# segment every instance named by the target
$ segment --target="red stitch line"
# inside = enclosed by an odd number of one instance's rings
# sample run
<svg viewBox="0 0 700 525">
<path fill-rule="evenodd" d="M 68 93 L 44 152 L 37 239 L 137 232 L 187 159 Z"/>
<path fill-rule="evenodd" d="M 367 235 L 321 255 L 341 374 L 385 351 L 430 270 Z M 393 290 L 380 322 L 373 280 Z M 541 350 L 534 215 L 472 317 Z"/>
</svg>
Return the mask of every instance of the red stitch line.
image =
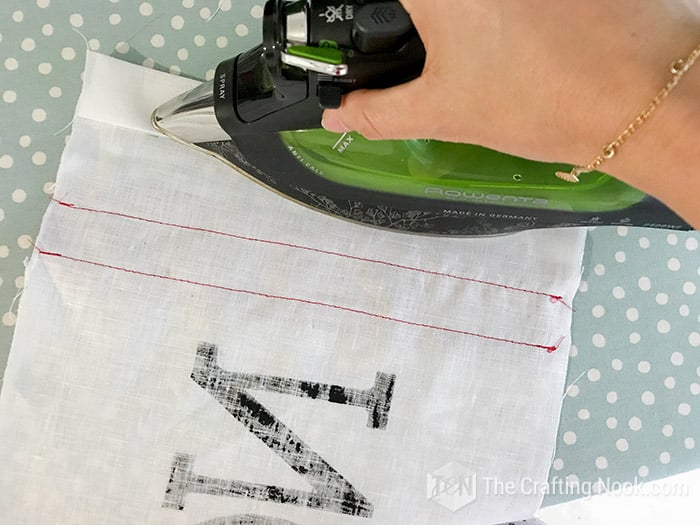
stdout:
<svg viewBox="0 0 700 525">
<path fill-rule="evenodd" d="M 52 198 L 53 201 L 62 206 L 76 210 L 108 215 L 191 231 L 214 234 L 236 239 L 296 249 L 380 265 L 442 277 L 520 292 L 541 296 L 548 297 L 552 303 L 560 303 L 566 307 L 572 309 L 562 296 L 549 293 L 531 290 L 483 280 L 434 271 L 394 263 L 375 259 L 371 259 L 300 245 L 245 236 L 209 229 L 171 223 L 117 212 L 84 207 Z"/>
<path fill-rule="evenodd" d="M 269 299 L 273 299 L 329 308 L 346 312 L 353 313 L 415 327 L 424 328 L 473 337 L 481 338 L 481 339 L 546 350 L 548 354 L 556 351 L 563 340 L 563 335 L 555 345 L 544 345 L 485 335 L 472 332 L 400 319 L 380 314 L 338 305 L 305 299 L 271 294 L 250 290 L 234 288 L 213 284 L 140 271 L 68 256 L 60 253 L 46 251 L 34 246 L 38 253 L 42 255 L 66 259 L 75 262 L 109 269 L 135 275 L 187 284 L 236 293 L 250 295 Z"/>
</svg>

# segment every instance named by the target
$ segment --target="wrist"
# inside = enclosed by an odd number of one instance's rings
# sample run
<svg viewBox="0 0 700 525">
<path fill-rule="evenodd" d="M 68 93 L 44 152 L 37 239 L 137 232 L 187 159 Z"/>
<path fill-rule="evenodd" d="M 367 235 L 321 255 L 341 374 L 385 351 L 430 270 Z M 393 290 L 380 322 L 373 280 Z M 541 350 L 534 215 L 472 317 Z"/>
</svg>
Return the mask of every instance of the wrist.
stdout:
<svg viewBox="0 0 700 525">
<path fill-rule="evenodd" d="M 661 200 L 696 228 L 700 227 L 700 207 L 696 201 L 700 193 L 700 97 L 700 64 L 697 63 L 687 72 L 673 91 L 648 120 L 625 144 L 615 156 L 601 165 L 600 169 Z"/>
</svg>

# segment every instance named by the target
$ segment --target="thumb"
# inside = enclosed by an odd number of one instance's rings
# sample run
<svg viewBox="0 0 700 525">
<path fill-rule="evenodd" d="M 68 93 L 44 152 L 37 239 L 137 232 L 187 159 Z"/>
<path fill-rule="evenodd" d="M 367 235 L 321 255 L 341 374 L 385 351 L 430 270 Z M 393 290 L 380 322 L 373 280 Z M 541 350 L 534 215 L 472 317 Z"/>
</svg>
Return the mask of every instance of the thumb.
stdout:
<svg viewBox="0 0 700 525">
<path fill-rule="evenodd" d="M 376 140 L 430 138 L 435 116 L 424 115 L 426 104 L 422 82 L 420 78 L 410 82 L 386 89 L 354 91 L 344 96 L 340 109 L 324 110 L 322 124 L 326 130 L 339 133 L 357 131 L 367 139 Z"/>
</svg>

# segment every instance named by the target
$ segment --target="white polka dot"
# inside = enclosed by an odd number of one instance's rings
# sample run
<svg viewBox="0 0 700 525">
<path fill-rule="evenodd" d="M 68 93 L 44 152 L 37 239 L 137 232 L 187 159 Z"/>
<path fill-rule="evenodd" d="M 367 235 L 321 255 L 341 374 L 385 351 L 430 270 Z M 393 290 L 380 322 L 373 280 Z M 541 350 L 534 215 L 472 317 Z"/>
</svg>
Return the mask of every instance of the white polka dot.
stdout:
<svg viewBox="0 0 700 525">
<path fill-rule="evenodd" d="M 640 361 L 638 364 L 637 368 L 640 373 L 646 373 L 650 372 L 651 368 L 651 364 L 647 361 Z"/>
<path fill-rule="evenodd" d="M 45 153 L 41 151 L 36 151 L 32 156 L 32 163 L 38 166 L 42 166 L 46 163 L 47 157 Z"/>
<path fill-rule="evenodd" d="M 3 325 L 8 326 L 14 326 L 14 325 L 16 321 L 16 316 L 14 313 L 10 312 L 6 312 L 2 317 L 2 321 Z"/>
<path fill-rule="evenodd" d="M 14 203 L 23 203 L 26 199 L 27 196 L 25 191 L 22 189 L 15 189 L 12 193 L 11 197 Z"/>
<path fill-rule="evenodd" d="M 593 335 L 592 340 L 593 345 L 597 347 L 597 348 L 601 348 L 605 347 L 606 343 L 605 337 L 601 334 L 597 333 Z"/>
<path fill-rule="evenodd" d="M 28 147 L 31 143 L 31 137 L 27 135 L 24 135 L 20 137 L 19 142 L 20 146 L 24 147 Z"/>
<path fill-rule="evenodd" d="M 248 27 L 244 24 L 239 24 L 235 27 L 235 31 L 238 36 L 243 37 L 247 35 L 248 35 L 249 31 Z"/>
<path fill-rule="evenodd" d="M 159 34 L 154 34 L 151 39 L 151 44 L 153 47 L 160 48 L 164 46 L 165 44 L 165 39 L 163 35 Z"/>
<path fill-rule="evenodd" d="M 566 485 L 569 487 L 578 487 L 580 482 L 578 477 L 574 474 L 571 474 L 566 476 L 565 481 L 566 479 Z"/>
<path fill-rule="evenodd" d="M 26 37 L 28 38 L 23 39 L 20 46 L 22 50 L 26 52 L 30 52 L 34 50 L 36 46 L 35 42 L 32 38 Z"/>
<path fill-rule="evenodd" d="M 4 65 L 7 70 L 12 71 L 16 70 L 19 66 L 19 64 L 17 60 L 13 57 L 10 57 L 5 60 Z"/>
<path fill-rule="evenodd" d="M 629 428 L 633 431 L 639 431 L 642 427 L 642 423 L 640 418 L 635 416 L 633 416 L 628 420 L 628 424 Z"/>
<path fill-rule="evenodd" d="M 667 389 L 671 390 L 671 389 L 675 388 L 676 382 L 675 378 L 671 376 L 669 376 L 664 379 L 664 385 Z"/>
<path fill-rule="evenodd" d="M 576 357 L 578 354 L 578 349 L 576 345 L 572 344 L 571 346 L 570 344 L 570 349 L 569 356 L 572 357 Z"/>
<path fill-rule="evenodd" d="M 12 17 L 15 22 L 22 22 L 24 19 L 24 15 L 22 11 L 18 10 L 14 12 L 13 11 Z"/>
<path fill-rule="evenodd" d="M 576 397 L 579 395 L 580 391 L 578 385 L 574 384 L 567 388 L 567 396 L 572 397 Z"/>
<path fill-rule="evenodd" d="M 11 168 L 12 167 L 14 163 L 14 158 L 7 154 L 3 154 L 5 155 L 0 156 L 0 168 L 7 169 Z"/>
<path fill-rule="evenodd" d="M 680 366 L 682 365 L 684 361 L 684 357 L 682 353 L 677 351 L 673 352 L 670 359 L 672 364 L 676 366 Z"/>
<path fill-rule="evenodd" d="M 671 328 L 670 323 L 666 320 L 659 320 L 657 323 L 657 331 L 662 334 L 665 334 L 669 332 Z"/>
<path fill-rule="evenodd" d="M 142 65 L 145 67 L 149 68 L 153 68 L 155 65 L 155 60 L 149 56 L 142 61 Z"/>
<path fill-rule="evenodd" d="M 639 246 L 644 249 L 645 249 L 649 248 L 650 244 L 649 239 L 645 237 L 640 237 L 639 242 Z"/>
<path fill-rule="evenodd" d="M 678 243 L 678 238 L 676 234 L 672 233 L 669 233 L 666 238 L 666 242 L 671 246 L 676 246 Z"/>
<path fill-rule="evenodd" d="M 617 285 L 614 289 L 613 287 L 612 293 L 613 297 L 617 299 L 621 299 L 625 297 L 625 291 L 622 287 L 618 286 Z"/>
<path fill-rule="evenodd" d="M 552 464 L 552 468 L 555 470 L 560 471 L 564 467 L 564 463 L 562 459 L 558 458 L 555 458 Z"/>
<path fill-rule="evenodd" d="M 110 24 L 113 25 L 118 25 L 121 21 L 121 15 L 117 13 L 114 13 L 110 15 L 108 19 Z"/>
<path fill-rule="evenodd" d="M 5 213 L 3 209 L 1 207 L 0 210 L 0 222 L 4 221 L 5 217 Z M 1 277 L 0 279 L 0 286 L 1 284 Z"/>
<path fill-rule="evenodd" d="M 101 46 L 101 42 L 97 39 L 93 38 L 88 41 L 88 47 L 93 51 L 98 51 Z"/>
<path fill-rule="evenodd" d="M 659 457 L 659 461 L 663 464 L 667 464 L 669 463 L 671 458 L 669 452 L 662 452 Z"/>
<path fill-rule="evenodd" d="M 188 58 L 189 54 L 187 49 L 183 48 L 182 48 L 177 51 L 177 55 L 178 59 L 185 61 Z"/>
<path fill-rule="evenodd" d="M 572 431 L 566 431 L 563 435 L 563 442 L 568 445 L 572 445 L 576 443 L 577 439 L 577 438 L 576 434 Z"/>
<path fill-rule="evenodd" d="M 75 50 L 71 47 L 64 47 L 61 51 L 61 55 L 64 60 L 69 61 L 73 60 L 76 56 L 76 54 Z"/>
<path fill-rule="evenodd" d="M 199 34 L 194 36 L 193 41 L 196 46 L 200 47 L 204 45 L 206 41 L 205 37 Z"/>
<path fill-rule="evenodd" d="M 19 276 L 15 278 L 15 287 L 18 289 L 23 289 L 25 284 L 25 281 L 24 276 Z"/>
<path fill-rule="evenodd" d="M 51 73 L 52 69 L 52 65 L 47 62 L 43 62 L 38 65 L 38 71 L 42 74 L 46 75 Z"/>
<path fill-rule="evenodd" d="M 592 382 L 596 382 L 600 380 L 601 376 L 600 371 L 595 368 L 591 368 L 593 369 L 588 370 L 587 374 L 588 380 Z"/>
<path fill-rule="evenodd" d="M 193 7 L 194 5 L 194 0 L 183 0 L 182 3 L 183 7 L 187 8 L 188 9 Z"/>
<path fill-rule="evenodd" d="M 220 36 L 216 38 L 216 44 L 218 48 L 225 48 L 228 44 L 228 39 L 224 36 Z"/>
<path fill-rule="evenodd" d="M 638 474 L 640 477 L 644 477 L 648 476 L 649 472 L 649 470 L 647 466 L 645 465 L 641 465 L 638 470 Z"/>
<path fill-rule="evenodd" d="M 219 4 L 221 11 L 230 11 L 232 7 L 232 4 L 231 0 L 220 0 Z"/>
<path fill-rule="evenodd" d="M 694 295 L 696 292 L 696 284 L 690 281 L 686 281 L 683 285 L 682 289 L 685 295 Z"/>
<path fill-rule="evenodd" d="M 169 67 L 169 73 L 174 75 L 178 75 L 181 74 L 181 68 L 177 65 L 173 65 Z"/>
<path fill-rule="evenodd" d="M 4 91 L 2 97 L 4 102 L 9 103 L 13 103 L 16 101 L 17 97 L 16 91 L 8 90 Z"/>
<path fill-rule="evenodd" d="M 679 306 L 679 315 L 683 317 L 688 317 L 690 313 L 690 311 L 689 306 L 684 304 Z"/>
<path fill-rule="evenodd" d="M 623 365 L 623 364 L 621 360 L 616 358 L 611 361 L 611 366 L 614 370 L 618 371 L 622 369 Z"/>
<path fill-rule="evenodd" d="M 147 2 L 143 2 L 139 7 L 139 13 L 143 16 L 149 16 L 153 14 L 153 8 L 151 4 Z"/>
<path fill-rule="evenodd" d="M 123 41 L 116 43 L 115 49 L 118 53 L 123 54 L 127 53 L 129 51 L 130 47 L 128 43 Z"/>
<path fill-rule="evenodd" d="M 687 403 L 680 403 L 678 406 L 678 413 L 685 416 L 689 415 L 691 411 L 691 406 Z"/>
<path fill-rule="evenodd" d="M 60 87 L 54 86 L 49 89 L 49 95 L 54 98 L 58 98 L 62 96 L 62 91 Z"/>
<path fill-rule="evenodd" d="M 170 23 L 172 28 L 176 30 L 181 30 L 184 26 L 184 22 L 185 24 L 184 18 L 181 16 L 177 15 L 172 17 Z"/>
<path fill-rule="evenodd" d="M 78 13 L 73 13 L 69 18 L 70 24 L 74 27 L 78 28 L 83 26 L 84 22 L 82 15 Z"/>
<path fill-rule="evenodd" d="M 661 433 L 666 437 L 671 437 L 673 434 L 673 430 L 674 432 L 673 426 L 669 424 L 665 424 L 662 428 Z"/>
<path fill-rule="evenodd" d="M 639 317 L 639 313 L 637 309 L 637 308 L 632 307 L 627 309 L 626 313 L 626 317 L 630 322 L 634 322 L 638 321 Z"/>
<path fill-rule="evenodd" d="M 46 111 L 41 108 L 35 108 L 32 112 L 32 119 L 36 122 L 43 122 L 46 120 L 47 116 Z"/>
<path fill-rule="evenodd" d="M 53 26 L 50 24 L 44 24 L 41 31 L 44 36 L 50 36 L 53 34 L 54 30 Z"/>
<path fill-rule="evenodd" d="M 605 308 L 601 305 L 597 305 L 593 307 L 592 311 L 592 315 L 596 318 L 600 318 L 604 316 L 605 314 Z"/>
<path fill-rule="evenodd" d="M 199 12 L 199 16 L 203 19 L 209 19 L 211 16 L 211 11 L 209 8 L 205 7 L 203 7 Z"/>
<path fill-rule="evenodd" d="M 623 452 L 627 451 L 629 449 L 629 445 L 626 439 L 622 438 L 621 438 L 616 441 L 616 447 L 618 451 Z"/>
<path fill-rule="evenodd" d="M 0 245 L 0 258 L 7 258 L 9 255 L 9 249 L 7 245 Z"/>
<path fill-rule="evenodd" d="M 595 462 L 596 468 L 600 469 L 601 470 L 605 469 L 608 467 L 608 463 L 607 458 L 603 456 L 600 456 L 596 458 Z"/>
<path fill-rule="evenodd" d="M 669 258 L 667 262 L 667 266 L 670 271 L 676 271 L 680 270 L 681 266 L 680 262 L 677 258 L 673 257 Z"/>
<path fill-rule="evenodd" d="M 32 245 L 32 239 L 29 235 L 25 234 L 22 235 L 17 238 L 17 243 L 19 247 L 23 249 L 27 249 L 31 247 Z"/>
<path fill-rule="evenodd" d="M 38 7 L 43 9 L 48 7 L 50 3 L 50 0 L 37 0 L 37 2 L 36 2 Z"/>
<path fill-rule="evenodd" d="M 212 80 L 214 76 L 215 72 L 213 69 L 211 69 L 207 71 L 205 75 L 205 80 Z"/>
<path fill-rule="evenodd" d="M 691 383 L 689 389 L 692 395 L 700 395 L 700 384 L 696 383 Z"/>
<path fill-rule="evenodd" d="M 688 337 L 688 341 L 691 346 L 696 347 L 700 347 L 700 333 L 696 332 L 692 332 Z M 0 167 L 2 167 L 2 165 L 0 162 Z M 2 160 L 0 157 L 0 161 Z"/>
<path fill-rule="evenodd" d="M 657 293 L 655 300 L 656 300 L 657 304 L 662 305 L 662 306 L 667 304 L 669 299 L 668 295 L 666 293 L 660 292 L 661 293 Z"/>
<path fill-rule="evenodd" d="M 639 288 L 643 291 L 647 291 L 650 290 L 651 286 L 651 282 L 649 278 L 645 276 L 643 276 L 638 280 L 638 284 Z"/>
<path fill-rule="evenodd" d="M 691 450 L 695 448 L 695 442 L 694 438 L 690 437 L 688 437 L 684 439 L 684 445 L 686 449 Z"/>
<path fill-rule="evenodd" d="M 641 400 L 644 405 L 653 405 L 655 402 L 655 395 L 653 392 L 649 391 L 644 391 L 641 396 Z"/>
<path fill-rule="evenodd" d="M 579 419 L 583 420 L 587 420 L 590 418 L 590 414 L 589 410 L 585 409 L 580 409 L 577 414 Z"/>
<path fill-rule="evenodd" d="M 583 280 L 581 280 L 578 288 L 579 292 L 580 292 L 584 293 L 588 291 L 588 285 L 587 281 Z"/>
<path fill-rule="evenodd" d="M 626 256 L 625 252 L 621 251 L 619 251 L 615 253 L 615 260 L 619 263 L 624 263 L 626 260 Z"/>
<path fill-rule="evenodd" d="M 49 195 L 53 195 L 55 187 L 55 182 L 46 182 L 43 186 L 43 192 Z"/>
<path fill-rule="evenodd" d="M 686 239 L 685 244 L 686 249 L 690 251 L 694 251 L 698 249 L 698 240 L 694 237 L 690 237 Z"/>
<path fill-rule="evenodd" d="M 613 404 L 617 402 L 618 398 L 617 392 L 613 391 L 611 391 L 607 393 L 606 398 L 607 402 L 611 404 Z"/>
<path fill-rule="evenodd" d="M 629 336 L 629 342 L 632 344 L 637 344 L 639 343 L 641 339 L 641 335 L 640 334 L 636 332 L 632 332 Z"/>
<path fill-rule="evenodd" d="M 618 226 L 617 228 L 617 232 L 618 236 L 622 237 L 626 237 L 628 235 L 629 229 L 628 227 L 624 226 Z"/>
<path fill-rule="evenodd" d="M 602 264 L 597 264 L 594 268 L 594 273 L 599 276 L 603 276 L 605 274 L 606 270 L 605 266 Z"/>
<path fill-rule="evenodd" d="M 251 8 L 251 9 L 250 13 L 252 17 L 258 19 L 263 17 L 264 13 L 264 8 L 260 5 L 256 5 Z"/>
</svg>

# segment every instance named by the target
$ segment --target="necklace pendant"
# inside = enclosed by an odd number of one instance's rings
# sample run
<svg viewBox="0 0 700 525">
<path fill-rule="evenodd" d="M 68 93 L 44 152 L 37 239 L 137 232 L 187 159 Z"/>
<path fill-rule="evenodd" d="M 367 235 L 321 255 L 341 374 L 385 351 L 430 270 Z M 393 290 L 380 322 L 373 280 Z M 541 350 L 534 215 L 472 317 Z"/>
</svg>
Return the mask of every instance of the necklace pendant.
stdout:
<svg viewBox="0 0 700 525">
<path fill-rule="evenodd" d="M 574 167 L 570 172 L 559 171 L 554 174 L 559 178 L 568 182 L 574 183 L 578 183 L 580 179 L 579 180 L 579 176 L 584 170 L 578 167 Z"/>
</svg>

